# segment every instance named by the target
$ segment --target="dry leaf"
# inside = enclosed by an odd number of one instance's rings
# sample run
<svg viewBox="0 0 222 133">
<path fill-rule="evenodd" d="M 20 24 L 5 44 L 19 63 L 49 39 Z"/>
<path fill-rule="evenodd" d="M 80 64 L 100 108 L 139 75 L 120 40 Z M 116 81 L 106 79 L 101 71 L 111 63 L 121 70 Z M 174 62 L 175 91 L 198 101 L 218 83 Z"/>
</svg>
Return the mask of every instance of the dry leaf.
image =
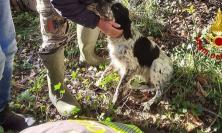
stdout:
<svg viewBox="0 0 222 133">
<path fill-rule="evenodd" d="M 203 121 L 197 117 L 190 114 L 189 113 L 189 118 L 192 123 L 198 126 L 199 126 L 203 125 Z"/>
<path fill-rule="evenodd" d="M 188 119 L 185 125 L 186 130 L 189 132 L 190 132 L 196 128 L 203 125 L 203 121 L 197 117 L 196 117 L 189 113 L 187 116 Z"/>
<path fill-rule="evenodd" d="M 186 130 L 189 132 L 190 132 L 196 128 L 197 126 L 195 124 L 187 122 L 185 125 Z"/>
<path fill-rule="evenodd" d="M 208 84 L 207 79 L 202 75 L 198 75 L 196 78 L 197 81 L 203 86 L 207 86 Z"/>
<path fill-rule="evenodd" d="M 205 97 L 209 96 L 208 95 L 207 92 L 203 89 L 202 85 L 198 82 L 197 81 L 196 85 L 198 92 L 199 92 Z"/>
</svg>

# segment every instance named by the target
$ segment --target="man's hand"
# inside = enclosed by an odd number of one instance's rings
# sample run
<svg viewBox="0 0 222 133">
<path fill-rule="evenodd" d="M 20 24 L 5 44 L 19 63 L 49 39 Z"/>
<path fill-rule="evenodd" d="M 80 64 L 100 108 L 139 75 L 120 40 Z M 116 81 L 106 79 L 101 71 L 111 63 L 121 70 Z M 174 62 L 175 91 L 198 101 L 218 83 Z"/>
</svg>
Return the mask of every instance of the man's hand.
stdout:
<svg viewBox="0 0 222 133">
<path fill-rule="evenodd" d="M 100 20 L 98 24 L 98 26 L 102 32 L 109 36 L 113 38 L 117 38 L 121 36 L 123 32 L 123 30 L 121 29 L 117 29 L 120 28 L 120 25 L 116 23 L 113 21 L 109 21 L 101 19 Z"/>
</svg>

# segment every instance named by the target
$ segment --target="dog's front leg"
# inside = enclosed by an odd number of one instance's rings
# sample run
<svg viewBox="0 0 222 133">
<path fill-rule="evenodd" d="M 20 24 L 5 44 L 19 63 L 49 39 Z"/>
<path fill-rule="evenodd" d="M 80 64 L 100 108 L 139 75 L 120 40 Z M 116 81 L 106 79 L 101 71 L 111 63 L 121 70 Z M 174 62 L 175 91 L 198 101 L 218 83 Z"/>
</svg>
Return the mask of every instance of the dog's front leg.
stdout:
<svg viewBox="0 0 222 133">
<path fill-rule="evenodd" d="M 128 81 L 131 79 L 132 73 L 130 70 L 126 71 L 125 73 L 121 74 L 121 78 L 117 87 L 115 93 L 113 97 L 112 103 L 115 105 L 118 100 L 119 103 L 122 99 L 120 98 L 122 98 L 123 88 L 127 86 Z"/>
<path fill-rule="evenodd" d="M 113 67 L 112 63 L 109 64 L 109 65 L 104 71 L 99 79 L 96 83 L 96 84 L 94 85 L 99 86 L 102 81 L 102 80 L 105 76 L 106 75 L 112 71 Z"/>
</svg>

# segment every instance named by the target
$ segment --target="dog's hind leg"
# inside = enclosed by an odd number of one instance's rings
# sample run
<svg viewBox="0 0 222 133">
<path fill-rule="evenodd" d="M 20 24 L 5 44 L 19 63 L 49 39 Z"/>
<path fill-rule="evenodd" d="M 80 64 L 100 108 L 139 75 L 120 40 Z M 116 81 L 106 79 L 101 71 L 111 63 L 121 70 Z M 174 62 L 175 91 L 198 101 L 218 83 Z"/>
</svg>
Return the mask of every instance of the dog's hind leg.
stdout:
<svg viewBox="0 0 222 133">
<path fill-rule="evenodd" d="M 136 89 L 139 90 L 143 92 L 144 91 L 152 92 L 156 91 L 156 88 L 152 87 L 151 87 L 148 85 L 142 85 L 138 88 Z"/>
<path fill-rule="evenodd" d="M 123 92 L 123 88 L 125 88 L 126 87 L 129 80 L 131 79 L 132 75 L 133 72 L 129 70 L 128 71 L 121 75 L 121 78 L 117 87 L 115 93 L 113 97 L 112 103 L 115 105 L 118 100 L 119 103 L 122 99 Z"/>
<path fill-rule="evenodd" d="M 153 98 L 146 102 L 142 103 L 142 106 L 145 108 L 142 110 L 150 110 L 151 105 L 160 97 L 162 93 L 160 87 L 157 87 L 155 88 L 156 92 L 155 96 Z"/>
<path fill-rule="evenodd" d="M 106 75 L 112 71 L 113 67 L 114 66 L 110 63 L 109 65 L 104 71 L 99 79 L 96 83 L 96 84 L 94 85 L 99 86 L 102 80 L 105 76 Z"/>
</svg>

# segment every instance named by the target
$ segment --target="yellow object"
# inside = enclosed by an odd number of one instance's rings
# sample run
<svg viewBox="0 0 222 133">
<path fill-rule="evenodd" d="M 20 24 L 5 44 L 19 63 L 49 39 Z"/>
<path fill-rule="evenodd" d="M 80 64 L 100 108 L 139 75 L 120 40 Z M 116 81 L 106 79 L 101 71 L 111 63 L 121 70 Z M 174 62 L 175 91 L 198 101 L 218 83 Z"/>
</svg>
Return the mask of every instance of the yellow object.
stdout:
<svg viewBox="0 0 222 133">
<path fill-rule="evenodd" d="M 220 9 L 219 8 L 215 19 L 209 30 L 209 32 L 206 36 L 206 39 L 209 43 L 218 48 L 222 48 L 221 39 L 222 41 L 222 13 Z"/>
<path fill-rule="evenodd" d="M 210 28 L 209 32 L 212 32 L 218 35 L 221 35 L 222 33 L 222 14 L 220 9 L 218 9 L 217 15 L 215 19 L 215 20 Z"/>
<path fill-rule="evenodd" d="M 189 14 L 193 14 L 195 12 L 195 8 L 194 5 L 192 5 L 188 8 L 186 8 L 186 10 Z"/>
</svg>

